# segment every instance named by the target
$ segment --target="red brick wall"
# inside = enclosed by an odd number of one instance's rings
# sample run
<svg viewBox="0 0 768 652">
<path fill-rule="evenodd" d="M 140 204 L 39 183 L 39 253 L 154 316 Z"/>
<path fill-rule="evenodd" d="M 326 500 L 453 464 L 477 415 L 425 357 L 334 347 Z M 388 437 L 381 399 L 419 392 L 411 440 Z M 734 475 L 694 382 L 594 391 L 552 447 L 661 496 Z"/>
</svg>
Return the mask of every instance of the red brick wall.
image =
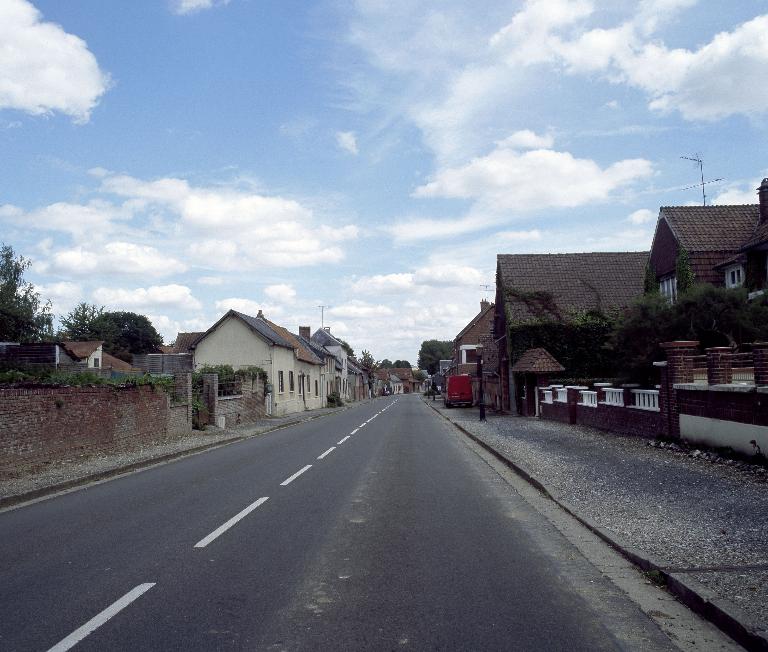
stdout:
<svg viewBox="0 0 768 652">
<path fill-rule="evenodd" d="M 587 407 L 581 405 L 577 406 L 577 424 L 588 426 L 621 434 L 654 438 L 662 434 L 663 422 L 661 413 L 652 411 L 633 408 L 603 405 L 599 404 L 597 408 Z"/>
<path fill-rule="evenodd" d="M 263 382 L 259 379 L 253 380 L 253 387 L 250 380 L 244 378 L 241 388 L 241 395 L 233 397 L 218 397 L 212 417 L 224 416 L 226 428 L 243 423 L 250 423 L 264 417 L 266 413 Z"/>
<path fill-rule="evenodd" d="M 710 391 L 704 387 L 700 390 L 677 389 L 677 397 L 679 413 L 756 425 L 768 426 L 768 394 L 753 392 Z"/>
<path fill-rule="evenodd" d="M 161 390 L 146 386 L 136 388 L 94 387 L 67 387 L 24 389 L 0 389 L 0 477 L 12 477 L 24 470 L 64 461 L 71 461 L 96 454 L 128 451 L 156 442 L 178 437 L 192 430 L 186 419 L 187 405 L 170 408 L 170 397 Z"/>
<path fill-rule="evenodd" d="M 567 403 L 560 402 L 548 403 L 540 402 L 540 416 L 544 419 L 558 421 L 568 423 L 570 419 L 569 414 L 569 408 Z"/>
</svg>

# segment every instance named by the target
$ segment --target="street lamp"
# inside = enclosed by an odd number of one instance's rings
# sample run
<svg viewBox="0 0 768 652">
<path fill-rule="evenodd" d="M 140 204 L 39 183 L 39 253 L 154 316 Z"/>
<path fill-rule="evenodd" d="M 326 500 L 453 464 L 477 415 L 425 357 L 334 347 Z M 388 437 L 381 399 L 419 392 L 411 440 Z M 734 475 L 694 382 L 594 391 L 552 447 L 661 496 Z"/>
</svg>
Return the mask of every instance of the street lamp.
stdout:
<svg viewBox="0 0 768 652">
<path fill-rule="evenodd" d="M 483 350 L 483 346 L 479 343 L 476 347 L 477 363 L 477 372 L 479 379 L 479 398 L 478 402 L 479 412 L 479 421 L 486 421 L 484 399 L 483 374 L 483 362 L 482 358 Z"/>
</svg>

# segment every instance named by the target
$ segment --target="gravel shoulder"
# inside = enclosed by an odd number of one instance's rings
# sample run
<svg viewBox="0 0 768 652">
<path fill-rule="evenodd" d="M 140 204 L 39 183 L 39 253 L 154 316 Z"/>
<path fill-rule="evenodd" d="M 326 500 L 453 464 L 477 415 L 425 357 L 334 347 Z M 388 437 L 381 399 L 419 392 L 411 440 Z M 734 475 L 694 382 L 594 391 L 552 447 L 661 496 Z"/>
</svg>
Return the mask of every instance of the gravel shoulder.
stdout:
<svg viewBox="0 0 768 652">
<path fill-rule="evenodd" d="M 763 467 L 710 457 L 700 451 L 686 451 L 676 447 L 659 447 L 657 442 L 616 435 L 589 428 L 520 417 L 489 415 L 486 422 L 479 423 L 477 409 L 445 409 L 441 402 L 428 403 L 439 412 L 498 451 L 544 485 L 553 496 L 621 541 L 653 558 L 665 567 L 695 578 L 720 597 L 732 603 L 762 630 L 768 631 L 768 474 Z"/>
<path fill-rule="evenodd" d="M 148 466 L 154 463 L 178 457 L 208 448 L 255 436 L 297 423 L 321 417 L 351 408 L 362 403 L 354 403 L 348 406 L 337 408 L 325 408 L 293 414 L 282 417 L 266 417 L 256 422 L 225 429 L 210 427 L 204 431 L 194 431 L 190 434 L 179 438 L 155 440 L 152 445 L 107 455 L 87 455 L 78 453 L 68 460 L 27 470 L 15 477 L 0 479 L 0 507 L 22 501 L 26 496 L 35 497 L 90 481 L 112 476 L 128 470 Z"/>
</svg>

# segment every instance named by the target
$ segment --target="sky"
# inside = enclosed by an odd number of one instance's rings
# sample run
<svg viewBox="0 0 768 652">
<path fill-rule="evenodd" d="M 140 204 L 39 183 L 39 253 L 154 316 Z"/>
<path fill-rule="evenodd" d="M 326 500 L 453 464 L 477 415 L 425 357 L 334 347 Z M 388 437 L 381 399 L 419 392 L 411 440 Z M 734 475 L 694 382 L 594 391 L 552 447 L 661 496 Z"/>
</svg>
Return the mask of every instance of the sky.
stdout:
<svg viewBox="0 0 768 652">
<path fill-rule="evenodd" d="M 265 316 L 297 333 L 300 325 L 325 325 L 360 352 L 366 348 L 377 358 L 416 360 L 423 339 L 451 340 L 479 310 L 481 298 L 493 300 L 496 254 L 649 250 L 659 206 L 702 203 L 698 165 L 681 157 L 700 157 L 704 163 L 708 203 L 757 203 L 755 190 L 768 171 L 768 2 L 764 0 L 526 0 L 520 1 L 316 0 L 0 0 L 0 239 L 33 263 L 26 275 L 60 317 L 80 302 L 146 314 L 168 343 L 180 331 L 205 330 L 230 308 Z"/>
</svg>

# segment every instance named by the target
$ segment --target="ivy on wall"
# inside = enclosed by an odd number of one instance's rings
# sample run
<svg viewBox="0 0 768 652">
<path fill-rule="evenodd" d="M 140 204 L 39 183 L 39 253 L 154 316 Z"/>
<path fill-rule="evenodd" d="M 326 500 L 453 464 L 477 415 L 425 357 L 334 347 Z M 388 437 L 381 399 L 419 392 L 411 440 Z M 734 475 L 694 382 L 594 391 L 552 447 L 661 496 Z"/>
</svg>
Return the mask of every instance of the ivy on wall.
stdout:
<svg viewBox="0 0 768 652">
<path fill-rule="evenodd" d="M 680 248 L 677 256 L 676 263 L 677 295 L 683 295 L 691 289 L 695 281 L 695 276 L 692 270 L 689 253 L 686 249 Z"/>
</svg>

